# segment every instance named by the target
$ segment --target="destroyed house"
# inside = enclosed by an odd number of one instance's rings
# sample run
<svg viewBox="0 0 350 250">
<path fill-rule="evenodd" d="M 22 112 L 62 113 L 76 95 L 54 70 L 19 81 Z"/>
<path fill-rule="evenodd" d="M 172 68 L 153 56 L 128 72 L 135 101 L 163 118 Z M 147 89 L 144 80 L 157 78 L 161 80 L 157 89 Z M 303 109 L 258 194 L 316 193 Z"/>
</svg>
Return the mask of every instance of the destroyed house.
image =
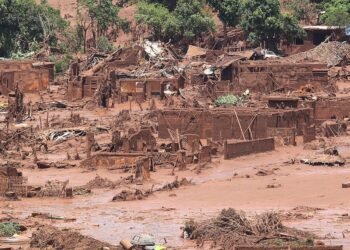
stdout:
<svg viewBox="0 0 350 250">
<path fill-rule="evenodd" d="M 290 108 L 298 108 L 299 98 L 292 97 L 278 96 L 270 96 L 266 98 L 268 103 L 268 107 L 271 108 L 281 109 Z"/>
<path fill-rule="evenodd" d="M 99 85 L 104 81 L 105 77 L 100 75 L 97 75 L 93 76 L 89 76 L 79 77 L 76 79 L 72 81 L 68 81 L 68 86 L 66 94 L 66 97 L 68 101 L 84 99 L 82 98 L 86 97 L 93 97 L 94 94 Z"/>
<path fill-rule="evenodd" d="M 156 78 L 134 79 L 121 79 L 117 82 L 117 86 L 119 86 L 121 95 L 126 96 L 133 96 L 135 95 L 140 96 L 144 99 L 149 99 L 153 96 L 158 96 L 163 99 L 166 91 L 171 91 L 177 92 L 179 89 L 184 88 L 185 79 L 181 76 L 175 78 Z"/>
<path fill-rule="evenodd" d="M 316 89 L 319 89 L 328 85 L 328 69 L 326 64 L 314 63 L 288 63 L 281 60 L 274 61 L 240 61 L 234 64 L 232 68 L 232 76 L 231 80 L 233 83 L 235 91 L 243 91 L 247 89 L 254 92 L 261 92 L 266 93 L 274 91 L 281 88 L 288 87 L 291 89 L 297 89 L 308 84 L 312 86 Z M 225 78 L 221 80 L 229 80 Z"/>
<path fill-rule="evenodd" d="M 313 104 L 315 121 L 319 124 L 327 120 L 333 119 L 342 120 L 350 117 L 350 98 L 348 97 L 332 97 L 334 98 L 326 97 L 321 97 L 316 100 Z"/>
<path fill-rule="evenodd" d="M 306 34 L 305 38 L 296 38 L 292 44 L 286 44 L 282 46 L 281 50 L 287 55 L 291 55 L 307 51 L 314 48 L 319 45 L 326 40 L 329 39 L 332 41 L 342 41 L 346 40 L 345 31 L 345 27 L 339 26 L 332 26 L 317 25 L 313 26 L 304 26 L 303 28 Z"/>
<path fill-rule="evenodd" d="M 231 139 L 248 140 L 261 139 L 274 136 L 274 131 L 279 132 L 278 129 L 293 129 L 297 135 L 303 135 L 305 128 L 310 126 L 314 123 L 312 114 L 313 110 L 309 108 L 304 108 L 287 110 L 271 109 L 235 108 L 237 109 L 214 109 L 210 110 L 196 109 L 166 109 L 159 113 L 158 122 L 159 120 L 159 139 L 167 139 L 171 138 L 170 133 L 178 130 L 180 134 L 196 134 L 202 139 L 211 138 L 215 141 Z M 276 130 L 271 130 L 272 127 Z"/>
<path fill-rule="evenodd" d="M 11 61 L 5 60 L 0 62 L 0 94 L 6 95 L 10 92 L 15 90 L 17 84 L 23 93 L 34 93 L 40 91 L 45 90 L 53 77 L 53 64 L 49 63 L 41 64 L 35 63 L 32 61 Z"/>
<path fill-rule="evenodd" d="M 28 179 L 25 177 L 23 177 L 22 172 L 18 172 L 16 168 L 10 167 L 3 167 L 1 168 L 0 169 L 0 197 L 2 196 L 6 196 L 7 191 L 8 192 L 14 192 L 19 195 L 24 196 L 26 196 L 27 192 L 27 185 Z"/>
</svg>

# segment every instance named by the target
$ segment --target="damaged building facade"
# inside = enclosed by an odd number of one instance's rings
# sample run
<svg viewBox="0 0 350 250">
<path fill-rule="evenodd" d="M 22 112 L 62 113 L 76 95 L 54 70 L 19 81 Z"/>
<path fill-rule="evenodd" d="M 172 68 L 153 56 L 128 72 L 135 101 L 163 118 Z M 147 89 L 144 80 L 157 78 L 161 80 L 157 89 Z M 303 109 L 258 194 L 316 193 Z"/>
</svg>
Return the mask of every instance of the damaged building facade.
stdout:
<svg viewBox="0 0 350 250">
<path fill-rule="evenodd" d="M 46 89 L 50 81 L 53 81 L 54 77 L 54 63 L 46 63 L 30 61 L 24 61 L 0 60 L 0 90 L 1 94 L 6 95 L 10 92 L 15 90 L 17 85 L 23 93 L 35 93 Z"/>
</svg>

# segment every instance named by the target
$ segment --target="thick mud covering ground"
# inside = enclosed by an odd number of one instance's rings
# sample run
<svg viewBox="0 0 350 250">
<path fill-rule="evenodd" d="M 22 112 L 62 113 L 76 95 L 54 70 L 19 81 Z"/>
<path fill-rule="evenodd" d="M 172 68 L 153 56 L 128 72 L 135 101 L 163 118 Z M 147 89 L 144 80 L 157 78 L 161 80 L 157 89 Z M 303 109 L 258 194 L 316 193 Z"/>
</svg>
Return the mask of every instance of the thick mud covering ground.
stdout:
<svg viewBox="0 0 350 250">
<path fill-rule="evenodd" d="M 120 250 L 120 247 L 116 247 L 111 245 L 94 239 L 90 237 L 84 236 L 79 233 L 72 230 L 60 230 L 52 226 L 40 226 L 33 234 L 32 239 L 30 245 L 35 248 L 45 249 L 66 250 L 73 250 L 80 249 L 78 250 L 103 249 L 105 246 L 112 250 Z"/>
</svg>

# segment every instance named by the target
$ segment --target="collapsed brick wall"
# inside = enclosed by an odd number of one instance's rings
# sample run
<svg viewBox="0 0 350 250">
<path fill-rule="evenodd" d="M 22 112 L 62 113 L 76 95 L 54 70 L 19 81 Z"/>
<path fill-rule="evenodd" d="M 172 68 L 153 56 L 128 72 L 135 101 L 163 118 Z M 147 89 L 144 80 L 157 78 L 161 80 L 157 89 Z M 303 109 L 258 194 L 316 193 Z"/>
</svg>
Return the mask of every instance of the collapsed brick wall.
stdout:
<svg viewBox="0 0 350 250">
<path fill-rule="evenodd" d="M 136 162 L 141 158 L 146 157 L 146 154 L 136 153 L 99 153 L 94 155 L 90 158 L 82 162 L 81 165 L 82 167 L 105 168 L 110 168 L 121 169 L 126 166 L 135 166 Z"/>
<path fill-rule="evenodd" d="M 2 167 L 4 168 L 0 168 L 0 196 L 5 196 L 7 192 L 14 192 L 18 195 L 25 196 L 27 195 L 27 185 L 28 180 L 27 178 L 22 176 L 22 173 L 17 170 L 16 168 L 10 167 Z"/>
<path fill-rule="evenodd" d="M 231 80 L 235 83 L 235 90 L 243 91 L 248 88 L 252 91 L 257 92 L 270 92 L 278 88 L 285 87 L 286 86 L 297 89 L 308 84 L 309 84 L 316 88 L 321 88 L 328 85 L 328 70 L 327 65 L 323 64 L 307 63 L 303 63 L 291 64 L 280 61 L 278 62 L 248 62 L 250 63 L 242 62 L 235 65 L 234 64 L 233 71 L 236 72 Z"/>
<path fill-rule="evenodd" d="M 128 146 L 129 144 L 129 150 L 134 151 L 142 151 L 146 152 L 149 150 L 151 151 L 156 145 L 156 140 L 153 135 L 150 129 L 143 129 L 138 132 L 130 136 L 128 142 L 129 140 Z"/>
<path fill-rule="evenodd" d="M 149 100 L 153 96 L 158 96 L 163 97 L 165 91 L 168 86 L 171 89 L 179 89 L 184 87 L 184 77 L 180 76 L 172 79 L 166 78 L 162 78 L 154 79 L 156 78 L 133 79 L 124 79 L 116 80 L 116 85 L 120 85 L 120 93 L 123 95 L 132 96 L 136 94 L 140 94 L 144 98 L 148 98 Z"/>
<path fill-rule="evenodd" d="M 210 138 L 216 141 L 220 141 L 226 139 L 242 139 L 246 138 L 247 139 L 266 138 L 267 134 L 268 118 L 268 114 L 243 113 L 237 112 L 238 120 L 235 114 L 231 111 L 230 113 L 224 114 L 220 114 L 212 113 L 212 129 Z M 241 131 L 241 127 L 243 131 L 244 138 Z M 250 125 L 251 133 L 250 135 L 249 126 Z M 207 136 L 202 138 L 208 138 Z"/>
<path fill-rule="evenodd" d="M 297 135 L 303 135 L 303 130 L 305 126 L 309 126 L 313 124 L 314 124 L 313 110 L 308 108 L 300 108 L 302 109 L 285 110 L 277 111 L 274 113 L 272 113 L 270 118 L 268 121 L 268 127 L 273 128 L 296 128 Z"/>
<path fill-rule="evenodd" d="M 345 135 L 347 130 L 347 123 L 345 122 L 327 121 L 323 123 L 322 122 L 321 128 L 323 136 L 328 137 L 336 137 L 341 135 Z"/>
<path fill-rule="evenodd" d="M 305 40 L 304 39 L 304 44 L 301 45 L 293 44 L 285 46 L 282 48 L 283 52 L 288 55 L 292 55 L 304 52 L 312 49 L 316 47 L 317 46 L 313 44 L 313 41 Z"/>
<path fill-rule="evenodd" d="M 212 138 L 216 141 L 228 139 L 243 139 L 239 124 L 233 110 L 223 111 L 195 110 L 187 110 L 164 110 L 160 113 L 158 118 L 159 126 L 159 138 L 164 139 L 169 139 L 170 137 L 168 130 L 169 129 L 173 131 L 179 130 L 179 134 L 195 134 L 202 138 Z M 247 126 L 251 125 L 252 134 L 254 138 L 261 138 L 266 137 L 266 132 L 268 116 L 261 114 L 257 114 L 248 112 L 244 113 L 237 111 L 238 118 L 245 136 L 247 138 L 251 137 L 250 133 Z"/>
<path fill-rule="evenodd" d="M 27 186 L 26 184 L 28 179 L 24 177 L 20 176 L 10 176 L 6 178 L 0 176 L 0 196 L 5 196 L 7 192 L 14 192 L 18 195 L 23 196 L 25 197 L 27 194 Z"/>
<path fill-rule="evenodd" d="M 83 98 L 83 86 L 82 81 L 68 81 L 67 89 L 66 94 L 66 96 L 67 100 L 71 101 L 75 100 L 79 100 Z"/>
<path fill-rule="evenodd" d="M 43 68 L 38 67 L 34 68 L 33 65 L 33 61 L 28 60 L 14 61 L 0 61 L 0 90 L 1 94 L 7 94 L 10 92 L 15 90 L 17 83 L 22 92 L 27 93 L 34 93 L 38 91 L 41 91 L 46 89 L 51 79 L 50 73 L 52 69 L 43 67 Z"/>
<path fill-rule="evenodd" d="M 98 87 L 104 80 L 104 76 L 99 75 L 97 76 L 88 76 L 81 78 L 76 79 L 72 81 L 68 81 L 68 83 L 66 95 L 67 100 L 71 101 L 75 100 L 79 100 L 86 97 L 93 97 Z"/>
<path fill-rule="evenodd" d="M 316 139 L 316 129 L 315 125 L 311 125 L 313 126 L 306 126 L 304 127 L 303 138 L 303 142 L 306 143 L 310 142 Z"/>
<path fill-rule="evenodd" d="M 342 119 L 348 117 L 350 117 L 350 97 L 346 97 L 348 98 L 322 98 L 317 100 L 314 105 L 315 109 L 314 117 L 318 124 L 326 120 L 333 119 L 331 118 Z"/>
<path fill-rule="evenodd" d="M 277 88 L 277 84 L 274 83 L 272 76 L 270 73 L 258 72 L 260 73 L 243 72 L 242 74 L 241 72 L 238 78 L 238 82 L 236 82 L 234 89 L 238 91 L 244 91 L 245 89 L 249 89 L 250 91 L 266 93 L 271 92 L 272 90 Z"/>
<path fill-rule="evenodd" d="M 23 93 L 34 93 L 38 91 L 41 91 L 46 89 L 49 83 L 50 79 L 48 70 L 29 70 L 31 71 L 26 71 L 16 72 L 15 76 L 14 77 L 14 83 L 18 82 L 19 83 L 19 87 Z M 14 90 L 15 88 L 15 84 L 13 89 Z"/>
<path fill-rule="evenodd" d="M 32 69 L 32 67 L 33 61 L 29 60 L 11 61 L 13 60 L 2 60 L 4 61 L 0 61 L 0 72 L 3 71 L 17 71 L 28 70 Z"/>
<path fill-rule="evenodd" d="M 281 145 L 296 145 L 296 129 L 294 128 L 268 128 L 267 133 L 268 137 L 271 137 L 275 139 L 276 143 L 278 143 Z"/>
<path fill-rule="evenodd" d="M 211 138 L 215 141 L 220 141 L 228 139 L 259 139 L 268 137 L 267 132 L 268 128 L 295 128 L 298 135 L 302 135 L 304 126 L 309 126 L 313 124 L 312 109 L 278 110 L 266 110 L 236 109 L 238 120 L 233 109 L 219 110 L 174 109 L 172 110 L 164 110 L 159 113 L 158 121 L 159 123 L 159 138 L 164 139 L 170 139 L 169 130 L 174 131 L 179 130 L 179 134 L 195 134 L 204 139 Z M 245 137 L 242 135 L 241 128 Z"/>
<path fill-rule="evenodd" d="M 33 93 L 44 90 L 46 89 L 48 85 L 50 80 L 49 71 L 44 69 L 38 69 L 34 70 L 10 71 L 0 72 L 0 92 L 3 94 L 7 94 L 10 92 L 15 90 L 17 84 L 21 91 L 25 93 Z"/>
<path fill-rule="evenodd" d="M 200 152 L 199 151 L 199 156 L 198 158 L 199 162 L 210 162 L 211 160 L 211 155 L 212 147 L 210 146 L 203 146 Z"/>
<path fill-rule="evenodd" d="M 224 159 L 230 159 L 242 156 L 256 153 L 260 153 L 274 150 L 275 148 L 275 143 L 273 138 L 265 138 L 267 139 L 262 139 L 247 141 L 241 141 L 241 142 L 226 140 L 224 146 Z"/>
</svg>

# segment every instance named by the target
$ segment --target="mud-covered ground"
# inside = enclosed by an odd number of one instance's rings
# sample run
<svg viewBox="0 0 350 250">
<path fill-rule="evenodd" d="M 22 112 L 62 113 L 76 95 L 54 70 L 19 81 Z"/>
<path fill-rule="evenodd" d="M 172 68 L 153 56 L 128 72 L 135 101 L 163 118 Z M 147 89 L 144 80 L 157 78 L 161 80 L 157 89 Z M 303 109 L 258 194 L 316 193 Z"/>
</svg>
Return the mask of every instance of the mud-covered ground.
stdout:
<svg viewBox="0 0 350 250">
<path fill-rule="evenodd" d="M 345 249 L 350 249 L 350 219 L 348 215 L 350 206 L 350 189 L 343 189 L 341 184 L 350 181 L 350 172 L 349 163 L 342 167 L 311 166 L 287 163 L 292 159 L 315 154 L 314 150 L 304 150 L 301 142 L 298 146 L 278 147 L 276 151 L 243 157 L 227 161 L 220 158 L 213 158 L 213 163 L 199 174 L 190 166 L 187 171 L 175 172 L 176 176 L 192 179 L 194 185 L 185 186 L 175 190 L 156 193 L 144 200 L 120 202 L 111 202 L 117 191 L 108 189 L 94 189 L 92 194 L 77 196 L 72 199 L 50 198 L 24 198 L 18 201 L 0 201 L 1 217 L 13 217 L 31 226 L 37 223 L 51 224 L 63 228 L 74 228 L 83 234 L 117 246 L 121 240 L 142 232 L 154 234 L 160 242 L 166 241 L 168 246 L 184 249 L 193 247 L 195 243 L 181 239 L 181 228 L 188 219 L 200 220 L 214 217 L 221 209 L 230 207 L 245 211 L 249 216 L 266 211 L 275 211 L 280 213 L 286 225 L 314 233 L 327 244 L 343 244 Z M 128 175 L 116 170 L 97 169 L 93 171 L 78 167 L 67 169 L 33 169 L 24 167 L 22 170 L 31 185 L 42 185 L 48 180 L 57 179 L 63 181 L 69 179 L 70 185 L 75 186 L 83 185 L 94 178 L 97 174 L 112 181 Z M 151 181 L 145 185 L 160 185 L 174 180 L 171 169 L 160 169 L 155 173 L 151 173 Z M 350 136 L 329 139 L 329 143 L 338 146 L 339 153 L 349 162 L 350 158 Z M 33 218 L 30 216 L 34 212 L 46 213 L 76 220 L 70 221 Z M 270 184 L 280 184 L 278 188 L 266 188 Z M 256 174 L 264 171 L 264 176 Z"/>
</svg>

